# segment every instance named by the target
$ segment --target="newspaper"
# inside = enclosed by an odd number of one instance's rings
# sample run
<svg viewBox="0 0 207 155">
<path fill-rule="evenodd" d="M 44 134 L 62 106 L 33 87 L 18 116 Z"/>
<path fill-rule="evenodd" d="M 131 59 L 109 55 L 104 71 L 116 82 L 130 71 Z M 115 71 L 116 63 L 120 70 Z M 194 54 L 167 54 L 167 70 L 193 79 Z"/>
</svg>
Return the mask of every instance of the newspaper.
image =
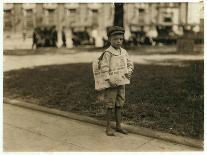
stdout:
<svg viewBox="0 0 207 155">
<path fill-rule="evenodd" d="M 127 65 L 127 61 L 125 55 L 121 55 L 119 56 L 112 56 L 111 58 L 110 65 L 109 69 L 110 67 L 109 76 L 110 74 L 110 82 L 111 80 L 113 84 L 114 83 L 118 85 L 121 85 L 130 84 L 130 80 L 124 75 L 128 73 Z M 106 73 L 102 73 L 100 68 L 99 67 L 99 60 L 97 60 L 93 62 L 93 71 L 95 82 L 95 90 L 102 90 L 110 87 L 110 83 L 109 85 L 108 81 L 105 81 L 106 77 L 108 74 Z"/>
</svg>

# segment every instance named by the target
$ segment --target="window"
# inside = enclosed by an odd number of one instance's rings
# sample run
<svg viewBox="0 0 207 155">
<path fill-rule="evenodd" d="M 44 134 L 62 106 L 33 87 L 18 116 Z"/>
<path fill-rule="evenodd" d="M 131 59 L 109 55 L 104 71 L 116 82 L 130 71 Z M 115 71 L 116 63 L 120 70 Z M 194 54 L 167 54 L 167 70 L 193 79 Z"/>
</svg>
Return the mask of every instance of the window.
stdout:
<svg viewBox="0 0 207 155">
<path fill-rule="evenodd" d="M 12 10 L 4 10 L 4 30 L 9 31 L 12 29 Z"/>
<path fill-rule="evenodd" d="M 77 14 L 77 10 L 75 9 L 66 9 L 67 19 L 68 25 L 72 25 L 72 24 L 76 23 Z"/>
<path fill-rule="evenodd" d="M 138 24 L 144 24 L 145 22 L 145 18 L 146 14 L 145 13 L 145 9 L 141 8 L 139 8 L 138 11 L 138 16 L 139 14 L 138 19 Z"/>
<path fill-rule="evenodd" d="M 26 11 L 25 16 L 25 22 L 26 24 L 25 25 L 27 30 L 29 30 L 33 29 L 34 26 L 33 21 L 33 10 L 31 9 L 26 9 L 28 10 L 24 10 Z"/>
<path fill-rule="evenodd" d="M 69 13 L 71 14 L 75 14 L 76 13 L 76 9 L 68 9 Z"/>
<path fill-rule="evenodd" d="M 93 14 L 97 14 L 98 12 L 98 10 L 97 9 L 93 9 L 91 10 Z"/>
<path fill-rule="evenodd" d="M 56 22 L 54 21 L 55 19 L 55 10 L 53 9 L 48 9 L 48 22 L 51 26 L 52 25 Z"/>
<path fill-rule="evenodd" d="M 145 11 L 143 8 L 139 8 L 139 13 L 144 13 Z"/>
<path fill-rule="evenodd" d="M 164 22 L 172 22 L 172 18 L 170 17 L 165 17 L 164 20 Z"/>
<path fill-rule="evenodd" d="M 97 25 L 98 23 L 98 10 L 96 9 L 91 9 L 91 15 L 92 25 Z"/>
</svg>

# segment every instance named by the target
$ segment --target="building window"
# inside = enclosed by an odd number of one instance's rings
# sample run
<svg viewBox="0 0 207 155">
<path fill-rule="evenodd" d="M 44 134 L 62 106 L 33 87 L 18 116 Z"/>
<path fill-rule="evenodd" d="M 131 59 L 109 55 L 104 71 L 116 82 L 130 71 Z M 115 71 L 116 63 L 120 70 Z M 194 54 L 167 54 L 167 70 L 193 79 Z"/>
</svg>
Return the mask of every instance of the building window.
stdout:
<svg viewBox="0 0 207 155">
<path fill-rule="evenodd" d="M 77 9 L 66 9 L 67 20 L 67 24 L 70 26 L 76 23 L 77 13 Z"/>
<path fill-rule="evenodd" d="M 164 22 L 170 23 L 169 22 L 171 23 L 172 22 L 172 18 L 170 17 L 165 17 L 164 20 Z"/>
<path fill-rule="evenodd" d="M 139 14 L 138 19 L 138 24 L 145 24 L 145 19 L 146 17 L 145 10 L 146 9 L 140 8 L 138 10 L 138 16 Z"/>
<path fill-rule="evenodd" d="M 12 10 L 4 10 L 4 30 L 8 31 L 12 30 Z"/>
<path fill-rule="evenodd" d="M 71 14 L 76 14 L 76 9 L 68 9 L 70 15 Z"/>
<path fill-rule="evenodd" d="M 97 14 L 98 12 L 98 10 L 96 9 L 91 9 L 91 10 L 93 14 Z"/>
<path fill-rule="evenodd" d="M 96 9 L 91 9 L 90 12 L 90 17 L 92 21 L 92 25 L 97 25 L 98 23 L 98 10 Z"/>
<path fill-rule="evenodd" d="M 46 23 L 46 24 L 53 25 L 55 25 L 55 21 L 56 23 L 55 18 L 55 9 L 47 9 L 45 10 L 46 16 L 46 21 L 45 19 Z"/>
<path fill-rule="evenodd" d="M 55 10 L 53 9 L 48 9 L 48 22 L 52 24 L 54 24 L 55 16 Z"/>
<path fill-rule="evenodd" d="M 145 11 L 143 8 L 139 8 L 139 13 L 144 13 Z"/>
<path fill-rule="evenodd" d="M 33 10 L 32 9 L 28 9 L 26 10 L 25 11 L 25 28 L 28 30 L 30 30 L 34 28 L 33 17 Z"/>
</svg>

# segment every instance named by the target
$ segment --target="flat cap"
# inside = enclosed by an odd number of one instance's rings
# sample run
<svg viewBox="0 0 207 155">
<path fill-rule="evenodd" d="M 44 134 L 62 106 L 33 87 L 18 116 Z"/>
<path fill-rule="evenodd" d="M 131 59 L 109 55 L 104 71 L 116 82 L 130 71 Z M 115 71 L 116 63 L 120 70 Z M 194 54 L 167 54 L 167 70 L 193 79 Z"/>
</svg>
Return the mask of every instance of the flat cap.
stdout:
<svg viewBox="0 0 207 155">
<path fill-rule="evenodd" d="M 107 33 L 107 35 L 108 37 L 115 34 L 124 34 L 125 32 L 124 28 L 123 27 L 115 26 L 111 26 L 113 27 L 109 27 Z"/>
</svg>

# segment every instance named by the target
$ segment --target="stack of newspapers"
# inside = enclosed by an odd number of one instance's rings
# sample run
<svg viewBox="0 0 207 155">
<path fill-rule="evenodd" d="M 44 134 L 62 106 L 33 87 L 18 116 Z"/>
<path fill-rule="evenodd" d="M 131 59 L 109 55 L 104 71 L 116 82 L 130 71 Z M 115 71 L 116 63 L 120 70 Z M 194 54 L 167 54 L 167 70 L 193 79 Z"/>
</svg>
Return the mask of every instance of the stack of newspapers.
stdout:
<svg viewBox="0 0 207 155">
<path fill-rule="evenodd" d="M 127 65 L 127 61 L 124 55 L 119 55 L 121 56 L 117 56 L 111 57 L 110 65 L 109 68 L 110 68 L 109 71 L 110 81 L 115 84 L 118 85 L 123 85 L 130 84 L 130 80 L 124 75 L 128 73 Z M 99 60 L 95 60 L 93 63 L 93 71 L 95 82 L 95 90 L 102 90 L 110 87 L 110 86 L 109 82 L 105 80 L 108 75 L 108 73 L 103 73 L 100 68 L 99 65 Z"/>
</svg>

